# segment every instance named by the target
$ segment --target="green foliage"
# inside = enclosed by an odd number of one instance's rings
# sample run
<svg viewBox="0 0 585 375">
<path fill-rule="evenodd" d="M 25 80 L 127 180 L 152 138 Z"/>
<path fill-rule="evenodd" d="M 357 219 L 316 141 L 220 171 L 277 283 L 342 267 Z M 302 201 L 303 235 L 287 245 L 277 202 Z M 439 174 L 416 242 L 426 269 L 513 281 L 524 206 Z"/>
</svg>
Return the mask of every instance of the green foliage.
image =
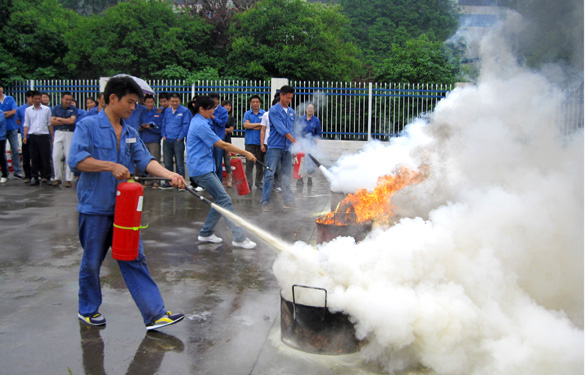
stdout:
<svg viewBox="0 0 585 375">
<path fill-rule="evenodd" d="M 202 80 L 219 80 L 219 74 L 217 68 L 207 67 L 198 71 L 191 72 L 183 67 L 173 64 L 159 71 L 154 73 L 154 78 L 165 79 L 185 79 L 185 83 L 189 85 L 197 81 Z"/>
<path fill-rule="evenodd" d="M 174 12 L 170 4 L 154 0 L 131 0 L 119 4 L 106 10 L 103 16 L 85 17 L 76 28 L 67 33 L 70 50 L 64 59 L 70 70 L 79 72 L 82 77 L 106 76 L 121 73 L 147 77 L 152 76 L 166 67 L 174 65 L 189 70 L 198 69 L 214 63 L 204 52 L 210 43 L 208 35 L 210 26 L 198 17 L 192 17 Z"/>
<path fill-rule="evenodd" d="M 354 41 L 362 50 L 368 63 L 375 64 L 388 56 L 392 49 L 393 44 L 402 42 L 406 39 L 418 37 L 424 33 L 433 41 L 444 41 L 457 29 L 458 25 L 456 2 L 451 0 L 339 0 L 343 8 L 342 12 L 350 21 L 351 36 L 350 40 Z"/>
<path fill-rule="evenodd" d="M 9 62 L 17 67 L 19 75 L 30 77 L 34 77 L 34 73 L 39 68 L 53 67 L 54 74 L 52 78 L 67 76 L 68 72 L 62 62 L 64 57 L 68 50 L 65 32 L 76 25 L 80 18 L 75 12 L 63 9 L 57 0 L 15 0 L 4 3 L 8 8 L 2 10 L 6 17 L 0 31 L 4 37 L 0 40 L 0 48 L 4 62 Z"/>
<path fill-rule="evenodd" d="M 312 4 L 301 0 L 263 0 L 250 9 L 235 16 L 230 31 L 232 38 L 232 49 L 228 58 L 232 74 L 253 79 L 262 79 L 266 77 L 287 77 L 293 79 L 332 80 L 349 80 L 360 70 L 361 64 L 357 58 L 359 51 L 354 44 L 341 40 L 347 31 L 347 20 L 341 15 L 337 6 L 324 5 L 319 3 Z"/>
<path fill-rule="evenodd" d="M 388 58 L 387 57 L 376 71 L 376 80 L 386 82 L 409 83 L 443 83 L 447 84 L 454 83 L 458 70 L 458 64 L 454 56 L 449 56 L 449 52 L 443 48 L 443 43 L 438 41 L 431 41 L 426 35 L 422 35 L 415 39 L 410 39 L 402 43 L 397 43 L 393 44 Z"/>
</svg>

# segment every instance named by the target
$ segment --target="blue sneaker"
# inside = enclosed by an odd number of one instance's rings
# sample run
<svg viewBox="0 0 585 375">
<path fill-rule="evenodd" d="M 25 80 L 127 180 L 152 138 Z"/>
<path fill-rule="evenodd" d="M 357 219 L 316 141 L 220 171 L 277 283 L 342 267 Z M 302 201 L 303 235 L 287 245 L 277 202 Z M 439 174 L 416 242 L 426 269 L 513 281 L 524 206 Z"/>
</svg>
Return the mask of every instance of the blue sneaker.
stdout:
<svg viewBox="0 0 585 375">
<path fill-rule="evenodd" d="M 173 314 L 169 311 L 167 311 L 163 316 L 156 320 L 152 323 L 146 326 L 146 330 L 149 331 L 149 330 L 153 330 L 177 323 L 182 320 L 183 320 L 184 316 L 185 315 L 181 313 Z"/>
<path fill-rule="evenodd" d="M 78 318 L 82 321 L 90 325 L 95 326 L 101 326 L 106 324 L 106 322 L 105 317 L 98 312 L 90 316 L 84 316 L 79 313 L 78 314 Z"/>
</svg>

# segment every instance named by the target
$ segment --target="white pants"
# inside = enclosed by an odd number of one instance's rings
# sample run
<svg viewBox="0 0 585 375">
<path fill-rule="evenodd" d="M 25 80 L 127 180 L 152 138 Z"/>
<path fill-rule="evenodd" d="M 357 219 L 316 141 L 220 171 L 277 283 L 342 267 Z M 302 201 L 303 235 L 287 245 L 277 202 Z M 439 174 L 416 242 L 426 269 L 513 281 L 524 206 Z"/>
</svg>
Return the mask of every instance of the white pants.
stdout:
<svg viewBox="0 0 585 375">
<path fill-rule="evenodd" d="M 52 159 L 53 157 L 54 177 L 55 181 L 62 180 L 63 175 L 62 171 L 64 166 L 65 172 L 65 181 L 72 181 L 74 176 L 67 163 L 69 156 L 69 150 L 71 142 L 72 142 L 73 132 L 57 130 L 56 129 L 54 137 Z M 62 160 L 64 155 L 65 158 L 64 161 Z"/>
</svg>

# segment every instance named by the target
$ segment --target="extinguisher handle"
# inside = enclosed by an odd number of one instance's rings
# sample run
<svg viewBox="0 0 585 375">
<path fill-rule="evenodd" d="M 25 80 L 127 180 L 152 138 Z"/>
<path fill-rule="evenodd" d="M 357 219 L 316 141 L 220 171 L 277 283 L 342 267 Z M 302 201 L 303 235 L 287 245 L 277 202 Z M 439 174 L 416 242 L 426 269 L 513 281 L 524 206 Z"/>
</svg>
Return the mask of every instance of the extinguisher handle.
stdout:
<svg viewBox="0 0 585 375">
<path fill-rule="evenodd" d="M 272 170 L 269 166 L 262 162 L 258 160 L 256 160 L 256 163 L 258 163 L 270 171 L 274 173 L 273 168 Z"/>
<path fill-rule="evenodd" d="M 188 191 L 195 196 L 206 203 L 210 205 L 212 205 L 212 202 L 206 198 L 201 195 L 197 193 L 193 187 L 189 185 L 188 185 L 185 187 L 187 191 Z"/>
<path fill-rule="evenodd" d="M 154 177 L 144 177 L 136 176 L 132 178 L 136 181 L 148 181 L 152 180 L 161 181 L 171 181 L 173 180 L 168 178 Z"/>
</svg>

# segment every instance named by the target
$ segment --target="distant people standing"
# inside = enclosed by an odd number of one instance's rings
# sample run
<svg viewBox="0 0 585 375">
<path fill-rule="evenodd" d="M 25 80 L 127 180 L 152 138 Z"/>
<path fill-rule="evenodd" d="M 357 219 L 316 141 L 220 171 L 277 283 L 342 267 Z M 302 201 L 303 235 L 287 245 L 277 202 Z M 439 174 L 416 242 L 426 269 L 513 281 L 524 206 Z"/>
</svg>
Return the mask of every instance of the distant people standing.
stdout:
<svg viewBox="0 0 585 375">
<path fill-rule="evenodd" d="M 251 109 L 245 112 L 243 119 L 243 125 L 245 129 L 245 149 L 253 154 L 256 158 L 256 163 L 246 163 L 246 178 L 251 191 L 254 181 L 253 169 L 254 171 L 254 165 L 256 169 L 255 181 L 255 185 L 258 190 L 262 190 L 263 179 L 264 175 L 264 169 L 261 163 L 264 163 L 264 152 L 262 151 L 260 135 L 262 127 L 261 119 L 266 110 L 260 109 L 262 103 L 260 97 L 257 95 L 253 95 L 250 99 L 250 105 Z"/>
<path fill-rule="evenodd" d="M 30 184 L 32 186 L 39 185 L 39 175 L 43 184 L 49 184 L 49 180 L 51 176 L 51 147 L 52 129 L 50 125 L 51 119 L 51 109 L 41 104 L 41 93 L 38 91 L 33 91 L 32 96 L 33 105 L 26 109 L 25 115 L 23 144 L 28 145 L 30 151 L 32 163 L 31 179 Z"/>
<path fill-rule="evenodd" d="M 292 135 L 294 124 L 296 117 L 295 112 L 289 105 L 293 98 L 294 94 L 294 88 L 285 84 L 280 91 L 280 101 L 270 108 L 269 114 L 270 128 L 270 135 L 268 139 L 268 150 L 266 154 L 266 164 L 272 169 L 266 169 L 265 174 L 261 202 L 262 211 L 270 211 L 269 205 L 271 200 L 271 190 L 274 179 L 274 170 L 276 170 L 279 162 L 281 163 L 281 187 L 283 192 L 284 204 L 284 208 L 295 208 L 295 198 L 290 187 L 290 183 L 292 176 L 292 156 L 290 150 L 290 146 L 297 141 Z"/>
<path fill-rule="evenodd" d="M 306 114 L 300 118 L 298 122 L 300 126 L 300 135 L 308 145 L 309 149 L 315 148 L 319 139 L 320 139 L 323 133 L 320 120 L 314 115 L 315 109 L 313 102 L 306 105 L 305 112 Z M 316 169 L 316 166 L 312 159 L 305 157 L 304 162 L 303 174 L 307 174 L 307 185 L 312 186 L 312 176 Z M 302 187 L 304 184 L 302 176 L 297 182 L 297 187 Z"/>
<path fill-rule="evenodd" d="M 170 104 L 169 99 L 170 101 L 170 97 L 169 93 L 165 92 L 161 92 L 158 94 L 159 104 L 159 111 L 160 113 L 164 112 L 165 109 L 169 107 Z"/>
<path fill-rule="evenodd" d="M 218 93 L 214 92 L 209 94 L 209 97 L 215 101 L 216 105 L 213 113 L 208 121 L 212 129 L 219 138 L 223 141 L 225 138 L 225 129 L 228 118 L 228 112 L 225 108 L 220 105 L 220 97 Z M 223 179 L 222 163 L 224 158 L 224 150 L 218 147 L 214 147 L 213 150 L 215 163 L 216 167 L 215 171 L 221 183 Z"/>
<path fill-rule="evenodd" d="M 18 134 L 19 128 L 15 120 L 17 105 L 13 97 L 4 94 L 4 85 L 0 82 L 0 110 L 4 112 L 6 124 L 6 139 L 10 146 L 12 157 L 12 164 L 14 171 L 14 177 L 21 179 L 23 178 L 21 173 L 19 148 L 20 146 Z M 4 148 L 1 152 L 6 153 Z"/>
<path fill-rule="evenodd" d="M 88 112 L 92 109 L 97 106 L 96 100 L 92 97 L 87 97 L 86 100 L 86 111 L 88 111 Z"/>
<path fill-rule="evenodd" d="M 139 103 L 136 104 L 135 108 L 130 116 L 126 121 L 127 124 L 132 127 L 136 130 L 138 131 L 140 128 L 142 124 L 142 118 L 147 111 L 147 109 L 143 104 L 142 100 L 139 100 Z"/>
<path fill-rule="evenodd" d="M 142 123 L 139 129 L 140 136 L 149 152 L 154 157 L 157 162 L 160 162 L 161 154 L 161 135 L 162 115 L 155 106 L 155 98 L 151 95 L 145 95 L 144 99 L 144 103 L 147 110 L 143 115 L 141 121 Z M 159 187 L 158 183 L 154 182 L 152 186 L 155 188 Z"/>
<path fill-rule="evenodd" d="M 185 177 L 185 146 L 184 139 L 189 128 L 189 123 L 191 119 L 191 113 L 186 107 L 182 106 L 180 96 L 176 93 L 170 94 L 170 106 L 163 113 L 161 133 L 163 142 L 163 156 L 165 168 L 174 172 L 173 156 L 176 164 L 176 172 L 183 177 Z M 162 189 L 169 189 L 173 187 L 167 182 L 160 187 Z M 184 189 L 178 189 L 181 191 Z"/>
<path fill-rule="evenodd" d="M 261 150 L 265 155 L 268 148 L 268 140 L 270 132 L 269 112 L 267 110 L 263 115 L 261 119 L 261 124 L 262 126 L 260 138 L 261 142 Z M 273 186 L 275 191 L 282 192 L 281 185 L 281 171 L 280 173 L 281 166 L 280 161 L 275 169 L 274 176 L 274 182 Z M 280 101 L 280 93 L 276 93 L 272 102 L 271 105 L 272 107 Z"/>
<path fill-rule="evenodd" d="M 87 115 L 86 113 L 86 117 L 96 115 L 104 109 L 105 107 L 104 93 L 100 92 L 98 96 L 97 105 L 90 109 L 89 109 Z"/>
<path fill-rule="evenodd" d="M 48 93 L 44 92 L 41 95 L 41 104 L 46 106 L 50 106 L 50 101 L 51 99 Z"/>
<path fill-rule="evenodd" d="M 15 121 L 19 127 L 22 140 L 24 137 L 24 129 L 25 111 L 28 107 L 32 106 L 32 90 L 29 90 L 25 93 L 26 103 L 18 107 L 15 117 Z M 21 148 L 22 154 L 22 168 L 24 172 L 24 183 L 29 183 L 31 178 L 31 163 L 32 163 L 28 144 L 22 142 Z"/>
<path fill-rule="evenodd" d="M 0 150 L 6 150 L 6 122 L 3 111 L 0 111 Z M 0 152 L 0 167 L 2 171 L 2 176 L 0 179 L 0 184 L 6 183 L 8 178 L 8 168 L 6 158 L 6 152 Z"/>
<path fill-rule="evenodd" d="M 226 124 L 225 131 L 225 142 L 232 144 L 231 140 L 235 125 L 235 119 L 232 115 L 232 103 L 228 100 L 223 100 L 221 104 L 228 112 L 228 120 Z M 224 150 L 224 159 L 223 164 L 225 165 L 226 175 L 226 186 L 231 189 L 232 186 L 232 178 L 231 161 L 230 163 L 231 156 L 231 152 Z"/>
<path fill-rule="evenodd" d="M 53 186 L 59 186 L 63 179 L 63 168 L 65 171 L 65 187 L 72 187 L 73 174 L 68 164 L 69 151 L 75 127 L 75 123 L 78 115 L 76 107 L 71 105 L 72 100 L 72 96 L 71 92 L 66 91 L 61 94 L 61 104 L 54 106 L 52 110 L 51 124 L 54 130 L 53 137 L 53 151 L 52 156 L 55 176 L 54 177 Z M 63 156 L 65 162 L 63 164 Z"/>
</svg>

